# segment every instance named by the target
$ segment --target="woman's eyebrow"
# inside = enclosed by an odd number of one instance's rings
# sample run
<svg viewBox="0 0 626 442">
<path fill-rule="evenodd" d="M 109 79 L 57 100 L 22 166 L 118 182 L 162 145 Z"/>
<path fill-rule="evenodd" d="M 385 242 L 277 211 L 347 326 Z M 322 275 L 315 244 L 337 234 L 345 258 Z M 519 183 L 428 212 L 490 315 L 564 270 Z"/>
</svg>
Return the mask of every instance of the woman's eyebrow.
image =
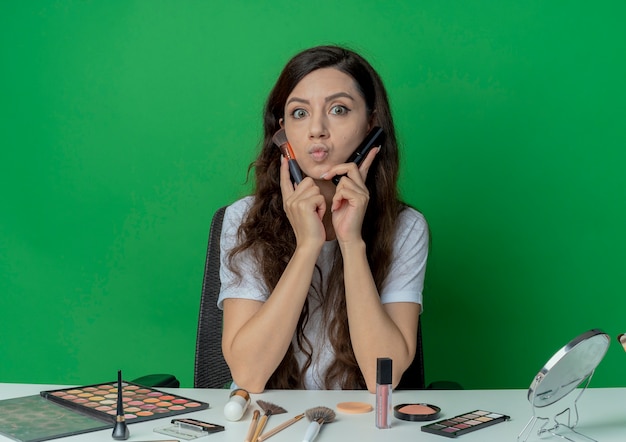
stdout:
<svg viewBox="0 0 626 442">
<path fill-rule="evenodd" d="M 325 100 L 327 102 L 331 101 L 337 98 L 341 98 L 341 97 L 350 99 L 350 100 L 354 101 L 354 98 L 349 93 L 345 92 L 338 92 L 327 97 Z"/>
<path fill-rule="evenodd" d="M 346 92 L 339 92 L 334 94 L 333 94 L 325 98 L 325 102 L 328 102 L 336 99 L 341 97 L 350 99 L 350 100 L 354 101 L 354 99 L 352 95 Z M 310 104 L 309 100 L 297 97 L 292 97 L 287 101 L 286 105 L 287 105 L 293 102 L 297 102 L 306 104 Z"/>
<path fill-rule="evenodd" d="M 289 99 L 286 104 L 287 105 L 293 102 L 297 102 L 307 104 L 309 104 L 309 101 L 305 99 L 297 97 L 293 97 Z"/>
</svg>

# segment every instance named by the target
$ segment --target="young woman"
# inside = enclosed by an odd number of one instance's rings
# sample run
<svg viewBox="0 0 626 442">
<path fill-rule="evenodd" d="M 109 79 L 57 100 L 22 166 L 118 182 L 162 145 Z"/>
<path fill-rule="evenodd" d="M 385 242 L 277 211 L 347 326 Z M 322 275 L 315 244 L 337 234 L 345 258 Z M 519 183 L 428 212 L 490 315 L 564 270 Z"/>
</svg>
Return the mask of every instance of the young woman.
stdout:
<svg viewBox="0 0 626 442">
<path fill-rule="evenodd" d="M 365 388 L 375 392 L 377 357 L 390 357 L 393 361 L 393 383 L 394 387 L 414 358 L 428 246 L 428 228 L 422 215 L 399 200 L 397 186 L 399 162 L 397 143 L 387 95 L 380 77 L 365 59 L 351 50 L 334 46 L 322 46 L 303 51 L 292 58 L 284 68 L 268 98 L 264 112 L 264 142 L 257 160 L 253 164 L 256 183 L 255 193 L 232 204 L 226 211 L 221 240 L 221 273 L 222 289 L 218 303 L 224 312 L 222 349 L 236 385 L 256 393 L 268 388 L 345 389 Z M 373 126 L 383 127 L 386 137 L 380 148 L 372 149 L 360 166 L 345 162 Z M 291 182 L 288 164 L 271 137 L 283 127 L 305 178 L 297 185 Z M 336 186 L 331 179 L 342 175 Z"/>
</svg>

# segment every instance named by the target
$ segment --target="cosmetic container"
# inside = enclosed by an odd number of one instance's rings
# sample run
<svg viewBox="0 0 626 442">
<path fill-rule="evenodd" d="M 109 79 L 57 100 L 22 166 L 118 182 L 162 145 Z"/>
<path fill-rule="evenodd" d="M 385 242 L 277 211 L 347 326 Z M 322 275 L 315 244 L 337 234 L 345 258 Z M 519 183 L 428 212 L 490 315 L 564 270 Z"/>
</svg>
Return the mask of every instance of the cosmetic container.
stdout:
<svg viewBox="0 0 626 442">
<path fill-rule="evenodd" d="M 230 394 L 229 401 L 225 404 L 224 409 L 224 416 L 230 421 L 237 421 L 241 419 L 250 403 L 250 395 L 246 390 L 242 389 L 234 389 Z"/>
<path fill-rule="evenodd" d="M 377 373 L 376 396 L 376 427 L 380 429 L 387 429 L 391 428 L 391 416 L 392 394 L 392 360 L 389 358 L 377 358 Z"/>
</svg>

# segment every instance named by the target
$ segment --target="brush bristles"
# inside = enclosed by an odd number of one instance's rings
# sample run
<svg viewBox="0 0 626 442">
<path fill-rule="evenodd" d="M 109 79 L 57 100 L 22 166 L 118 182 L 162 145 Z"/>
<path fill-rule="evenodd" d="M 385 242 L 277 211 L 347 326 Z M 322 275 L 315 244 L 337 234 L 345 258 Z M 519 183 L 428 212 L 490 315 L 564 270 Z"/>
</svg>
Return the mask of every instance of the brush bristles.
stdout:
<svg viewBox="0 0 626 442">
<path fill-rule="evenodd" d="M 275 144 L 280 147 L 287 143 L 288 141 L 286 135 L 286 133 L 284 129 L 280 129 L 274 134 L 272 139 Z"/>
<path fill-rule="evenodd" d="M 258 400 L 257 403 L 263 410 L 265 413 L 269 415 L 286 413 L 288 411 L 283 408 L 275 404 L 266 401 L 260 400 Z"/>
<path fill-rule="evenodd" d="M 332 422 L 335 418 L 335 413 L 332 409 L 321 406 L 320 406 L 306 410 L 305 414 L 307 418 L 311 421 L 316 421 L 321 424 Z"/>
</svg>

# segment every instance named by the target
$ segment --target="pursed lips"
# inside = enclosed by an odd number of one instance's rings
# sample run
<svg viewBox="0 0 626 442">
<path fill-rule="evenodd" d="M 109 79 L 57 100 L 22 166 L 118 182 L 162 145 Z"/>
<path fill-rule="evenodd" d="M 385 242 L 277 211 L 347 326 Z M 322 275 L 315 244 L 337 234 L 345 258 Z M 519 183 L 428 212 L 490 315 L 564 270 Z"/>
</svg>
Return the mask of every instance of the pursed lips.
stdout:
<svg viewBox="0 0 626 442">
<path fill-rule="evenodd" d="M 320 162 L 324 160 L 328 157 L 329 151 L 328 147 L 327 147 L 323 145 L 315 145 L 310 148 L 309 148 L 308 152 L 311 157 L 314 161 Z"/>
</svg>

